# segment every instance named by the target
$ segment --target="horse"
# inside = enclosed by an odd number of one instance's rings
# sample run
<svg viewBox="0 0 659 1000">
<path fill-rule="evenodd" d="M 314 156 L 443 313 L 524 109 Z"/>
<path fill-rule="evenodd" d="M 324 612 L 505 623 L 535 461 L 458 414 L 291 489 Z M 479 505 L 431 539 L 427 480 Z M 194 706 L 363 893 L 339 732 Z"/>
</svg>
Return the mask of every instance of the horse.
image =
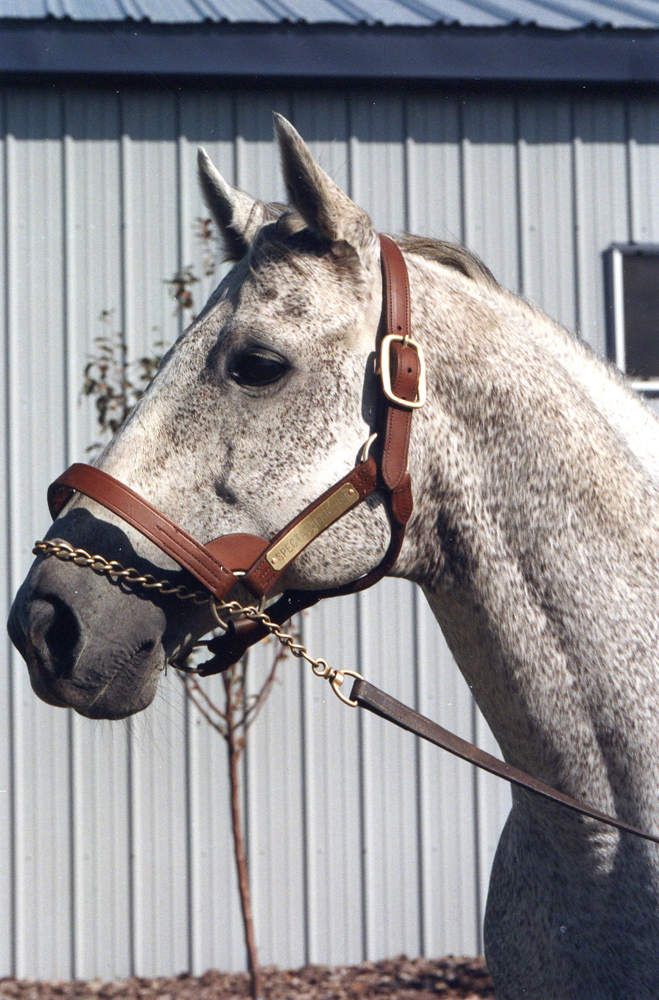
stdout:
<svg viewBox="0 0 659 1000">
<path fill-rule="evenodd" d="M 648 831 L 659 831 L 659 454 L 657 419 L 615 371 L 528 301 L 502 288 L 485 265 L 466 249 L 438 240 L 407 235 L 397 240 L 409 273 L 412 332 L 427 356 L 427 401 L 413 414 L 408 457 L 414 504 L 400 552 L 388 572 L 419 584 L 507 761 L 569 795 Z M 374 428 L 377 391 L 374 352 L 383 292 L 379 238 L 370 219 L 323 171 L 291 124 L 275 116 L 289 205 L 267 205 L 228 185 L 201 149 L 198 175 L 233 266 L 191 326 L 171 349 L 143 398 L 96 463 L 203 542 L 232 531 L 271 539 L 310 502 L 349 471 Z M 498 1000 L 650 1000 L 659 994 L 659 853 L 656 846 L 515 788 L 511 810 L 495 855 L 485 916 L 485 952 Z M 122 585 L 69 563 L 39 556 L 16 597 L 8 626 L 40 698 L 92 718 L 123 718 L 149 705 L 166 662 L 177 661 L 215 624 L 206 603 L 182 607 L 174 596 Z M 392 530 L 382 494 L 377 490 L 314 539 L 284 571 L 276 590 L 331 590 L 357 580 L 382 562 Z M 96 501 L 75 493 L 46 536 L 146 572 L 174 577 L 181 570 L 162 550 Z"/>
</svg>

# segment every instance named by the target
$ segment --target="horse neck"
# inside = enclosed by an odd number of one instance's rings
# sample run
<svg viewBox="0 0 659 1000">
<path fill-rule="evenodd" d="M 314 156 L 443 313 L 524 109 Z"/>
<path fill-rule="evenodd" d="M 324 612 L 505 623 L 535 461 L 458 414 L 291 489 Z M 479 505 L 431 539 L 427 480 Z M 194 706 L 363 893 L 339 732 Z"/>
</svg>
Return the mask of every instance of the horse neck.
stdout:
<svg viewBox="0 0 659 1000">
<path fill-rule="evenodd" d="M 417 424 L 413 450 L 416 509 L 404 573 L 422 584 L 454 654 L 507 758 L 548 780 L 610 808 L 649 781 L 657 787 L 654 751 L 659 706 L 657 677 L 659 561 L 659 497 L 654 477 L 659 457 L 646 429 L 658 426 L 633 397 L 575 341 L 521 300 L 456 276 L 431 297 L 427 287 L 417 309 L 433 372 L 429 406 Z M 615 789 L 615 771 L 638 774 L 630 789 Z M 642 795 L 629 808 L 638 817 Z"/>
</svg>

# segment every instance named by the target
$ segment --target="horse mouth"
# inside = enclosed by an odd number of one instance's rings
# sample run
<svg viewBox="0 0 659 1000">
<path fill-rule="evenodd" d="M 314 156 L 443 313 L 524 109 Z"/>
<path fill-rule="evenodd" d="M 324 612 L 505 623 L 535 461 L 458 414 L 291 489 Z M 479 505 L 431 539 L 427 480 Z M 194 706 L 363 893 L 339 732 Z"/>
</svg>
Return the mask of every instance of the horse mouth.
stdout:
<svg viewBox="0 0 659 1000">
<path fill-rule="evenodd" d="M 118 719 L 125 718 L 139 711 L 152 701 L 157 687 L 158 675 L 164 667 L 165 654 L 153 638 L 142 642 L 126 661 L 122 656 L 107 680 L 94 693 L 89 703 L 76 708 L 79 714 L 92 719 Z M 146 704 L 143 697 L 145 686 L 150 695 Z M 137 700 L 128 703 L 126 699 L 126 693 Z"/>
<path fill-rule="evenodd" d="M 73 708 L 79 715 L 92 719 L 120 720 L 138 712 L 149 706 L 155 695 L 159 676 L 164 666 L 164 653 L 156 648 L 156 642 L 150 642 L 130 656 L 123 655 L 112 661 L 86 658 L 77 664 L 74 677 L 63 679 L 52 678 L 48 675 L 38 654 L 28 648 L 26 657 L 32 688 L 42 700 L 54 706 Z"/>
</svg>

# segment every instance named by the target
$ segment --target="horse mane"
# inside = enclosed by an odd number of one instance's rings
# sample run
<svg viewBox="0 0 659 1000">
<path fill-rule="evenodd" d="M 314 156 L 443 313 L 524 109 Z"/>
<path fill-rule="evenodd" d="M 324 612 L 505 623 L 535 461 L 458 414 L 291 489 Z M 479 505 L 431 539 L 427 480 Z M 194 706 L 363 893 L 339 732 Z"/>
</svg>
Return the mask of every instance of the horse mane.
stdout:
<svg viewBox="0 0 659 1000">
<path fill-rule="evenodd" d="M 475 281 L 499 288 L 501 287 L 490 270 L 476 255 L 464 247 L 454 243 L 435 238 L 405 233 L 397 237 L 396 241 L 402 249 L 456 270 Z"/>
</svg>

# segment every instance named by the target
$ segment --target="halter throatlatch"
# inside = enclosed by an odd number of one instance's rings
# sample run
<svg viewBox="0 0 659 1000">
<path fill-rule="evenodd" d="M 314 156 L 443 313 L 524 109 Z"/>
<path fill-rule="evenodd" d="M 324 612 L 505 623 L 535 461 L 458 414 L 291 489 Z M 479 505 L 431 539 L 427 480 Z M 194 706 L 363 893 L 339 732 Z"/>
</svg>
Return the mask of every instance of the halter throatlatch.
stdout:
<svg viewBox="0 0 659 1000">
<path fill-rule="evenodd" d="M 411 338 L 409 281 L 404 257 L 394 241 L 380 234 L 383 287 L 383 305 L 378 337 L 378 369 L 381 390 L 377 429 L 368 442 L 378 439 L 349 473 L 308 506 L 270 541 L 248 534 L 223 535 L 203 545 L 123 483 L 96 467 L 75 463 L 48 488 L 48 504 L 55 519 L 76 491 L 103 505 L 150 540 L 204 586 L 217 601 L 222 601 L 239 582 L 258 599 L 266 598 L 291 563 L 314 539 L 377 489 L 385 495 L 391 530 L 390 544 L 381 563 L 366 575 L 345 585 L 326 590 L 286 591 L 269 611 L 270 620 L 280 624 L 324 597 L 354 593 L 374 584 L 391 569 L 401 549 L 405 529 L 413 508 L 411 480 L 407 467 L 412 414 L 425 401 L 425 368 L 421 347 Z M 217 673 L 236 662 L 248 647 L 268 633 L 261 623 L 246 620 L 211 642 L 213 660 L 205 665 L 204 673 Z"/>
</svg>

